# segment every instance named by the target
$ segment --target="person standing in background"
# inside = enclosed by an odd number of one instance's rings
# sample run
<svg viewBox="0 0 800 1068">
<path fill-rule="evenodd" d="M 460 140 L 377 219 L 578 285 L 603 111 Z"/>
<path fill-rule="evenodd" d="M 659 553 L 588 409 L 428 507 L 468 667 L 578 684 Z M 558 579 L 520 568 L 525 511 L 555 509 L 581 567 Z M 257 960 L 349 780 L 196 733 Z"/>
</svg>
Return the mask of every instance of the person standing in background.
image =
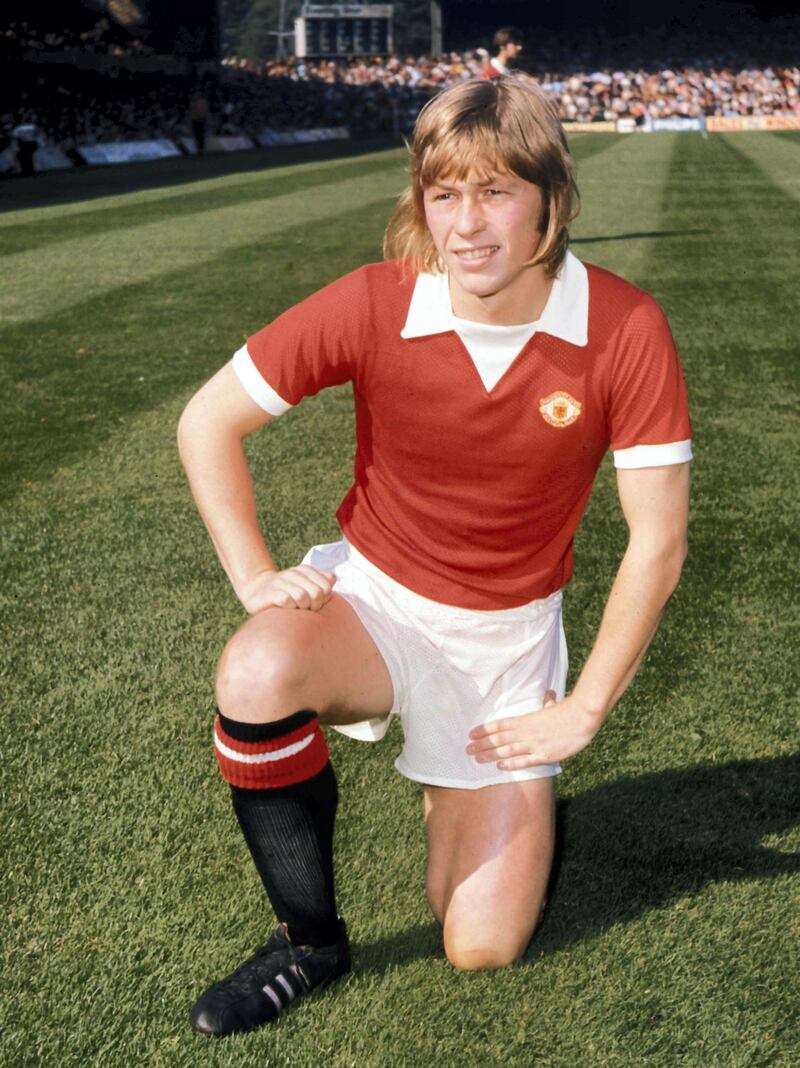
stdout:
<svg viewBox="0 0 800 1068">
<path fill-rule="evenodd" d="M 503 27 L 496 32 L 493 39 L 493 44 L 496 54 L 490 59 L 483 72 L 483 78 L 495 78 L 508 73 L 510 61 L 516 59 L 523 49 L 524 41 L 521 31 L 513 27 Z"/>
<path fill-rule="evenodd" d="M 13 129 L 12 134 L 16 144 L 16 156 L 22 177 L 30 177 L 36 173 L 34 161 L 34 157 L 39 145 L 39 135 L 35 122 L 27 121 L 19 124 Z"/>
<path fill-rule="evenodd" d="M 209 101 L 202 90 L 197 90 L 192 96 L 189 115 L 191 124 L 192 134 L 195 140 L 197 155 L 202 157 L 205 153 L 205 145 L 208 121 L 210 110 Z"/>
</svg>

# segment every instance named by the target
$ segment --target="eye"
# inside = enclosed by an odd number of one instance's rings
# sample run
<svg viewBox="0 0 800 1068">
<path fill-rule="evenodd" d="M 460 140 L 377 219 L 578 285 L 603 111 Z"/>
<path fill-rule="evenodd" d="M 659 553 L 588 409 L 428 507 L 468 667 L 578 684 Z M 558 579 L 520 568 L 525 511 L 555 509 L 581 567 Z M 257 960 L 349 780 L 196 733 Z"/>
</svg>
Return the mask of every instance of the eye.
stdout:
<svg viewBox="0 0 800 1068">
<path fill-rule="evenodd" d="M 553 426 L 561 428 L 568 426 L 576 420 L 582 411 L 582 404 L 565 391 L 558 391 L 540 400 L 539 410 L 546 422 Z"/>
</svg>

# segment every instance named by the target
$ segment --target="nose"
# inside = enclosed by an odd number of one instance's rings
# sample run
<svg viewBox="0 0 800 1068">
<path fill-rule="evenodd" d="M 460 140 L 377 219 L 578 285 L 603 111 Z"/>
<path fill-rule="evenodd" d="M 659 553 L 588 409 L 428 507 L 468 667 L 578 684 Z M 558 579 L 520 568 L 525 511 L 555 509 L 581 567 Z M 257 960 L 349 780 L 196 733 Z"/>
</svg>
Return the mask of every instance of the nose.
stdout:
<svg viewBox="0 0 800 1068">
<path fill-rule="evenodd" d="M 480 206 L 475 198 L 468 196 L 463 196 L 459 205 L 456 223 L 456 230 L 459 235 L 466 237 L 476 234 L 485 228 L 485 220 Z"/>
</svg>

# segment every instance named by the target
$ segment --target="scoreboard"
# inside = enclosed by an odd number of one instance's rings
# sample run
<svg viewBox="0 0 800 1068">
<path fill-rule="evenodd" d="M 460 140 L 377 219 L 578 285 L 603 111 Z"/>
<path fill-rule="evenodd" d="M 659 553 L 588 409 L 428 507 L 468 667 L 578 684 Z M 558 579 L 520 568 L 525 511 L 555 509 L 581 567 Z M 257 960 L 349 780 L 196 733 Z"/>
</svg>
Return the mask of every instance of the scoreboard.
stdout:
<svg viewBox="0 0 800 1068">
<path fill-rule="evenodd" d="M 393 51 L 393 4 L 345 4 L 319 5 L 305 4 L 302 9 L 301 16 L 295 19 L 295 54 L 299 57 L 341 57 L 349 55 L 387 55 Z"/>
</svg>

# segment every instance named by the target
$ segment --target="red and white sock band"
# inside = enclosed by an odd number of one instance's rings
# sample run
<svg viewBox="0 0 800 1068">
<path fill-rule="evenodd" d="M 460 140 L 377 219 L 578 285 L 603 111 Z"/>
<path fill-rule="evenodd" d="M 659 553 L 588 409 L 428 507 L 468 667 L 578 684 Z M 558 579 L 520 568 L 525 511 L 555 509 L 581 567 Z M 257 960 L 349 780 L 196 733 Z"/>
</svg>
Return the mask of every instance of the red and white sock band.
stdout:
<svg viewBox="0 0 800 1068">
<path fill-rule="evenodd" d="M 232 786 L 247 789 L 273 789 L 296 784 L 316 776 L 329 761 L 328 748 L 316 714 L 309 712 L 300 712 L 277 722 L 261 724 L 247 724 L 231 720 L 221 714 L 217 716 L 214 729 L 215 751 L 222 777 Z"/>
</svg>

